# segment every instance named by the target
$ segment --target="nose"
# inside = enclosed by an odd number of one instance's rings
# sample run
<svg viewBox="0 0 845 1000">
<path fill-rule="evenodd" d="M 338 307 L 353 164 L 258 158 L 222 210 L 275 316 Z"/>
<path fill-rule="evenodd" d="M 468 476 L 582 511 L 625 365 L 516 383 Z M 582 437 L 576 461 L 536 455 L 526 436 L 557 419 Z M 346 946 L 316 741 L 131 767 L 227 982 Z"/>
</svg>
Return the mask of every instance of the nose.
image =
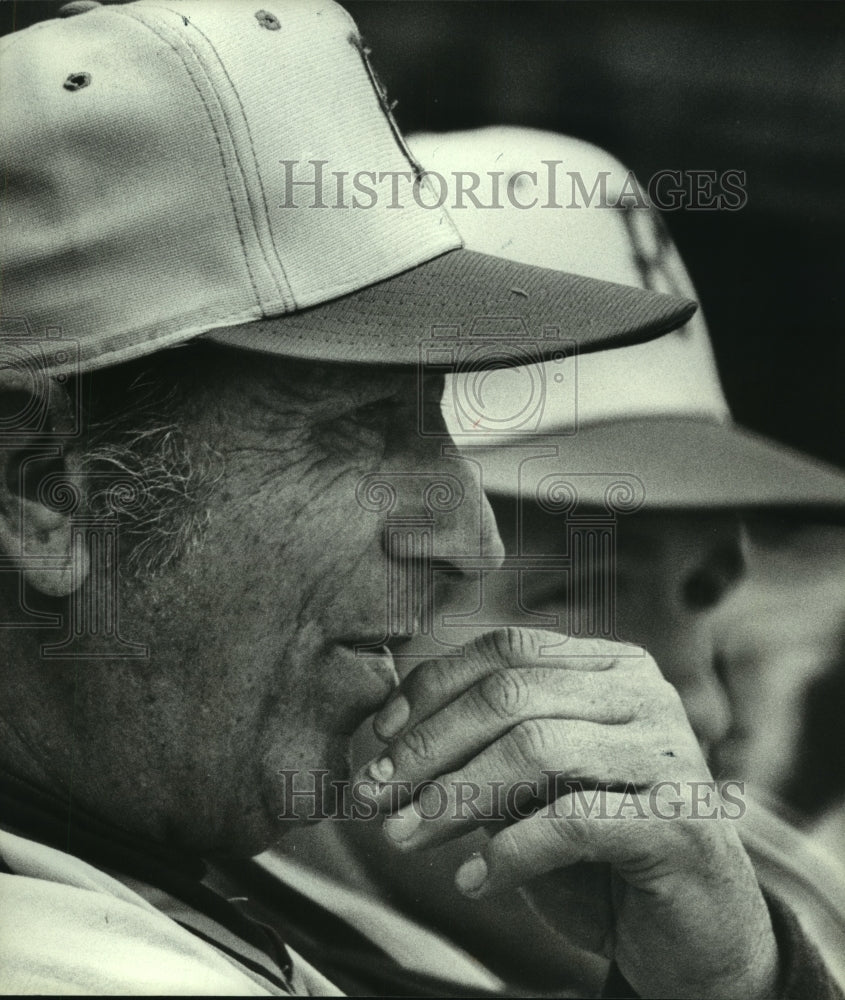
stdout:
<svg viewBox="0 0 845 1000">
<path fill-rule="evenodd" d="M 392 558 L 397 558 L 397 548 L 389 543 L 404 538 L 401 559 L 430 561 L 433 567 L 462 575 L 476 575 L 480 569 L 495 569 L 502 564 L 505 552 L 492 509 L 482 489 L 477 465 L 459 456 L 453 445 L 442 445 L 406 454 L 403 460 L 362 481 L 360 494 L 374 499 L 380 504 L 385 520 L 385 542 Z"/>
<path fill-rule="evenodd" d="M 691 725 L 699 740 L 706 749 L 716 746 L 725 739 L 733 724 L 733 711 L 729 696 L 717 668 L 714 648 L 711 640 L 700 656 L 701 666 L 695 674 L 679 679 L 676 684 Z"/>
<path fill-rule="evenodd" d="M 745 568 L 744 540 L 740 526 L 732 517 L 717 517 L 705 519 L 661 519 L 652 549 L 627 553 L 633 564 L 628 576 L 635 584 L 627 583 L 619 603 L 619 624 L 622 637 L 645 645 L 666 677 L 677 688 L 691 724 L 702 744 L 715 745 L 724 740 L 734 720 L 730 696 L 718 666 L 712 612 L 741 577 Z"/>
<path fill-rule="evenodd" d="M 678 691 L 693 730 L 701 743 L 707 747 L 723 740 L 732 723 L 732 712 L 728 693 L 716 668 L 715 644 L 711 626 L 707 617 L 695 612 L 691 613 L 676 603 L 665 600 L 665 596 L 651 595 L 646 612 L 640 619 L 635 635 L 637 641 L 644 645 L 655 660 L 664 676 Z"/>
<path fill-rule="evenodd" d="M 437 513 L 435 523 L 433 558 L 437 566 L 463 575 L 476 574 L 480 568 L 493 569 L 501 566 L 506 553 L 491 505 L 481 486 L 480 476 L 476 464 L 456 456 L 451 457 L 449 471 L 461 484 L 461 500 L 450 508 Z"/>
<path fill-rule="evenodd" d="M 405 406 L 396 408 L 386 439 L 386 447 L 379 469 L 364 476 L 356 485 L 356 500 L 365 511 L 379 515 L 381 526 L 381 544 L 386 563 L 388 634 L 397 637 L 419 634 L 431 639 L 435 629 L 435 608 L 480 579 L 482 570 L 499 568 L 504 560 L 504 549 L 489 502 L 482 490 L 479 468 L 461 457 L 446 428 L 441 412 L 442 378 L 406 387 Z"/>
<path fill-rule="evenodd" d="M 462 576 L 477 575 L 480 569 L 496 569 L 502 564 L 505 552 L 492 509 L 481 487 L 481 472 L 478 464 L 463 457 L 451 437 L 443 412 L 444 378 L 440 375 L 428 373 L 406 397 L 412 413 L 394 431 L 386 460 L 388 473 L 393 473 L 402 496 L 388 513 L 388 519 L 428 533 L 428 541 L 415 547 L 415 558 L 430 561 L 434 567 Z"/>
<path fill-rule="evenodd" d="M 700 556 L 681 574 L 674 598 L 679 636 L 678 642 L 667 658 L 666 672 L 676 675 L 669 678 L 678 689 L 692 726 L 703 744 L 715 745 L 724 740 L 733 723 L 733 712 L 730 697 L 720 669 L 711 613 L 743 576 L 746 566 L 743 531 L 736 521 L 702 526 L 702 532 L 710 543 L 701 550 Z"/>
<path fill-rule="evenodd" d="M 492 511 L 472 465 L 454 456 L 438 456 L 436 460 L 430 455 L 425 463 L 382 471 L 372 485 L 374 495 L 382 494 L 389 498 L 384 516 L 383 547 L 387 558 L 389 635 L 397 636 L 424 635 L 430 640 L 439 627 L 437 610 L 480 578 L 483 568 L 496 568 L 502 564 L 504 551 Z"/>
</svg>

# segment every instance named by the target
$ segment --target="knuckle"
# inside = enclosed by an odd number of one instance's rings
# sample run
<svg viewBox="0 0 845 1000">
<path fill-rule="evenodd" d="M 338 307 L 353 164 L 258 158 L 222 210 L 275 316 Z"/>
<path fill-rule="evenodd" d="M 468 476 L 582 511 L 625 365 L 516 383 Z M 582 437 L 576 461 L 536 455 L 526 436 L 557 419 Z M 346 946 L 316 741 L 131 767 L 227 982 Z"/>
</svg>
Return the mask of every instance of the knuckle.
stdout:
<svg viewBox="0 0 845 1000">
<path fill-rule="evenodd" d="M 619 663 L 624 668 L 624 672 L 631 681 L 641 686 L 655 684 L 659 686 L 664 680 L 664 676 L 657 662 L 647 649 L 641 646 L 628 646 L 626 658 Z"/>
<path fill-rule="evenodd" d="M 619 721 L 628 722 L 635 722 L 652 714 L 652 709 L 655 703 L 662 704 L 662 697 L 659 693 L 655 696 L 651 684 L 643 684 L 643 678 L 637 675 L 623 674 L 616 678 L 613 683 L 613 701 L 616 707 Z"/>
<path fill-rule="evenodd" d="M 625 701 L 630 709 L 630 720 L 650 724 L 655 722 L 664 725 L 679 713 L 685 714 L 681 697 L 677 689 L 668 681 L 661 677 L 645 685 L 641 685 L 631 690 Z"/>
<path fill-rule="evenodd" d="M 569 821 L 559 818 L 555 818 L 544 825 L 544 832 L 550 846 L 558 849 L 562 846 L 570 851 L 584 847 L 587 842 L 587 830 L 584 821 Z"/>
<path fill-rule="evenodd" d="M 430 700 L 430 692 L 438 692 L 445 689 L 445 685 L 454 669 L 454 664 L 439 659 L 424 662 L 417 665 L 403 683 L 406 695 L 414 706 L 418 703 L 425 704 Z"/>
<path fill-rule="evenodd" d="M 508 664 L 514 659 L 520 659 L 533 655 L 537 647 L 537 639 L 534 630 L 512 626 L 498 628 L 482 636 L 476 641 L 480 652 L 489 656 L 494 659 Z"/>
<path fill-rule="evenodd" d="M 424 723 L 411 728 L 400 735 L 397 741 L 398 746 L 403 756 L 417 762 L 424 763 L 432 759 L 434 755 L 436 743 Z"/>
<path fill-rule="evenodd" d="M 529 687 L 524 677 L 517 671 L 499 670 L 483 679 L 477 688 L 479 698 L 485 707 L 491 711 L 499 718 L 507 721 L 519 716 L 526 706 L 530 696 Z"/>
<path fill-rule="evenodd" d="M 641 721 L 649 725 L 658 724 L 661 728 L 675 721 L 686 718 L 686 711 L 680 694 L 677 688 L 667 680 L 660 678 L 642 691 L 636 715 Z"/>
</svg>

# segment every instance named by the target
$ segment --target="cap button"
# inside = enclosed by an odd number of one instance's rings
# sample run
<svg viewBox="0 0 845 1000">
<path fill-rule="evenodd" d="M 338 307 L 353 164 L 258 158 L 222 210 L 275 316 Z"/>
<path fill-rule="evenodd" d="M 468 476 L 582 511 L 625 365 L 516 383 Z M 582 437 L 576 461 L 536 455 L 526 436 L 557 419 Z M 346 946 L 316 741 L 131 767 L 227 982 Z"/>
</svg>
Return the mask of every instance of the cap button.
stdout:
<svg viewBox="0 0 845 1000">
<path fill-rule="evenodd" d="M 77 72 L 69 75 L 64 82 L 64 89 L 71 91 L 76 91 L 88 86 L 91 82 L 91 75 L 86 72 Z"/>
<path fill-rule="evenodd" d="M 278 19 L 274 14 L 262 9 L 254 13 L 254 15 L 259 24 L 264 28 L 268 30 L 280 30 L 281 25 Z"/>
<path fill-rule="evenodd" d="M 57 12 L 59 17 L 68 17 L 87 12 L 101 6 L 100 0 L 73 0 L 63 5 Z"/>
</svg>

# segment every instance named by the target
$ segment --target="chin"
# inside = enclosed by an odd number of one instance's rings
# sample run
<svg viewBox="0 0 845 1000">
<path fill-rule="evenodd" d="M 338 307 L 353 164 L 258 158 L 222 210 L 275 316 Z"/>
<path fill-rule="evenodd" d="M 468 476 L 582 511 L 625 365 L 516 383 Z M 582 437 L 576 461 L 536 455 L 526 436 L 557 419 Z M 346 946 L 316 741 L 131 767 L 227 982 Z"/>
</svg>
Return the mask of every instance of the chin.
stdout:
<svg viewBox="0 0 845 1000">
<path fill-rule="evenodd" d="M 338 787 L 348 783 L 351 775 L 351 754 L 349 737 L 333 734 L 318 741 L 308 740 L 308 749 L 303 748 L 294 753 L 286 752 L 285 748 L 275 748 L 264 760 L 263 811 L 271 832 L 271 838 L 274 843 L 296 826 L 315 823 L 332 816 L 338 808 Z"/>
</svg>

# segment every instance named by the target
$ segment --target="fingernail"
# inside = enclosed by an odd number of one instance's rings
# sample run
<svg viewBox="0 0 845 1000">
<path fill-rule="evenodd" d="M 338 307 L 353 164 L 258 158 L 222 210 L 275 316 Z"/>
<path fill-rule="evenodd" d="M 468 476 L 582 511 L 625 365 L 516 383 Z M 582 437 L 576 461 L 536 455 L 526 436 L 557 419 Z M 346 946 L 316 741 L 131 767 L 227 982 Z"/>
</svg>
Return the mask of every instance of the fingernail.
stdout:
<svg viewBox="0 0 845 1000">
<path fill-rule="evenodd" d="M 402 729 L 410 717 L 410 706 L 408 700 L 403 696 L 398 696 L 389 702 L 376 716 L 374 722 L 374 728 L 377 735 L 386 740 L 390 739 Z"/>
<path fill-rule="evenodd" d="M 398 843 L 408 840 L 419 826 L 421 819 L 419 812 L 412 806 L 408 806 L 385 818 L 384 825 L 385 834 L 393 841 Z"/>
<path fill-rule="evenodd" d="M 392 761 L 389 757 L 383 757 L 379 759 L 371 762 L 366 769 L 371 778 L 379 782 L 384 782 L 390 780 L 394 773 L 394 765 Z"/>
<path fill-rule="evenodd" d="M 455 878 L 456 887 L 462 892 L 471 895 L 477 893 L 486 881 L 488 873 L 487 865 L 482 855 L 474 855 L 458 869 Z"/>
</svg>

